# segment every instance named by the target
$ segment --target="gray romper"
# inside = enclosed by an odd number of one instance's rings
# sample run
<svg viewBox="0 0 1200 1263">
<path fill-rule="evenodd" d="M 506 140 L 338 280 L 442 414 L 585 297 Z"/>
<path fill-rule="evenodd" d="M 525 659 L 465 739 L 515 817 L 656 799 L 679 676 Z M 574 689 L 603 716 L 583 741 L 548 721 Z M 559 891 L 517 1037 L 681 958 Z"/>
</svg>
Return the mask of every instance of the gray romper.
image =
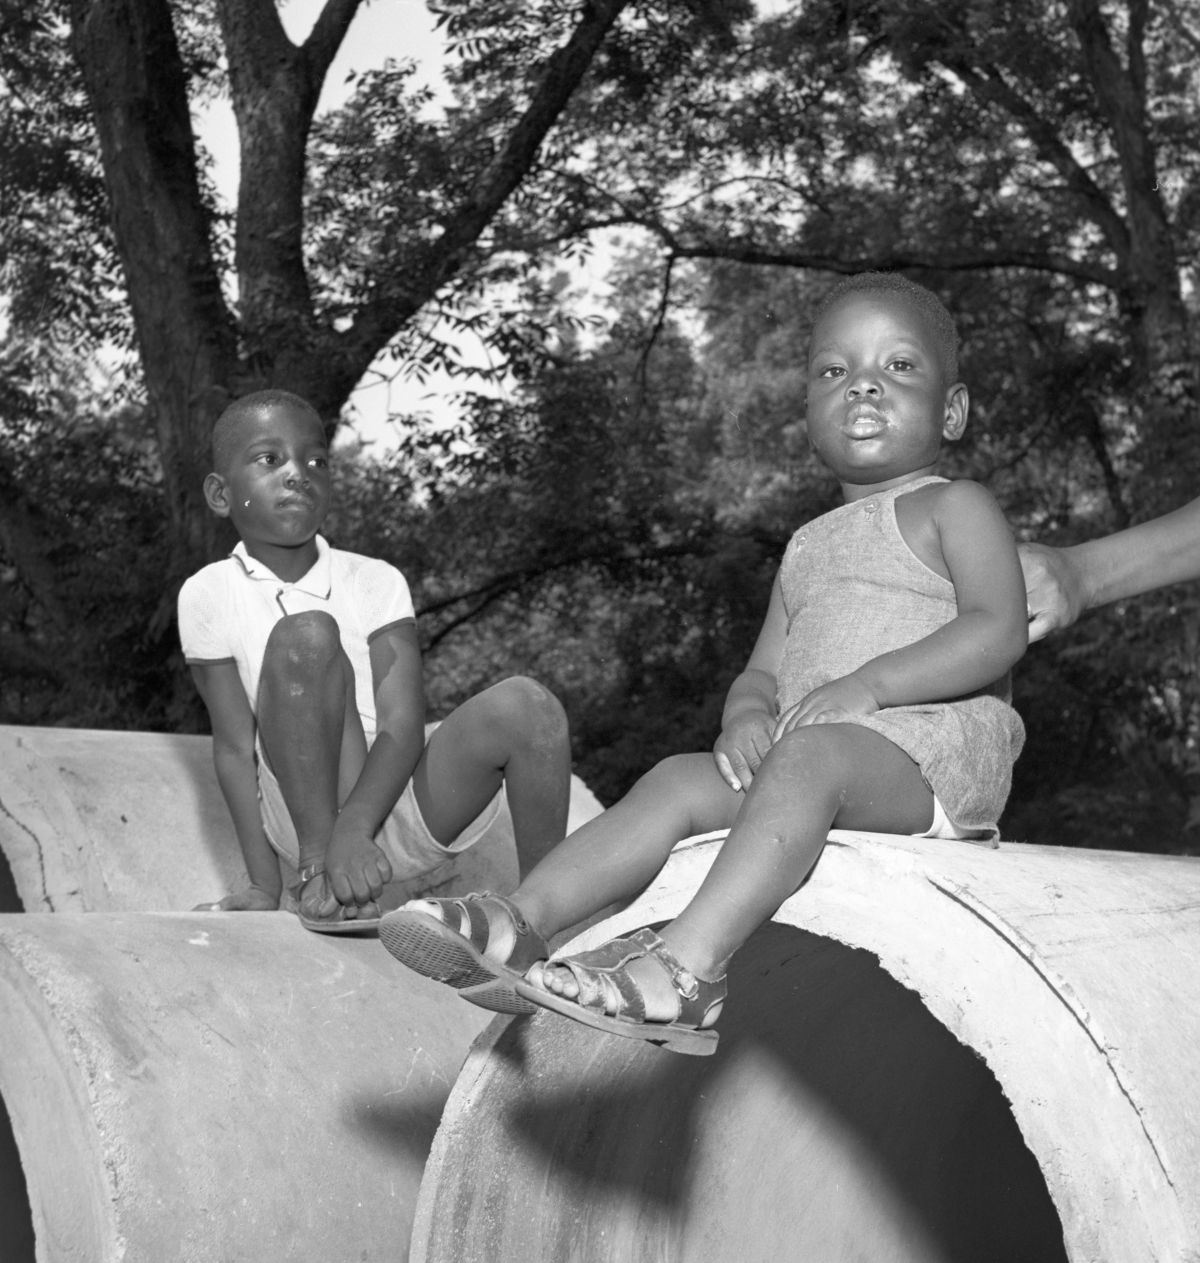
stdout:
<svg viewBox="0 0 1200 1263">
<path fill-rule="evenodd" d="M 778 706 L 781 714 L 821 684 L 850 673 L 874 657 L 918 641 L 957 616 L 953 584 L 920 561 L 902 538 L 895 517 L 895 499 L 922 486 L 948 480 L 932 475 L 842 506 L 806 524 L 791 537 L 779 571 L 788 624 L 787 639 L 778 674 Z M 953 700 L 890 708 L 846 720 L 876 730 L 906 752 L 916 763 L 951 821 L 960 831 L 997 837 L 997 822 L 1010 791 L 1012 766 L 1024 742 L 1024 725 L 1011 705 L 1011 680 L 1008 674 L 981 690 Z"/>
</svg>

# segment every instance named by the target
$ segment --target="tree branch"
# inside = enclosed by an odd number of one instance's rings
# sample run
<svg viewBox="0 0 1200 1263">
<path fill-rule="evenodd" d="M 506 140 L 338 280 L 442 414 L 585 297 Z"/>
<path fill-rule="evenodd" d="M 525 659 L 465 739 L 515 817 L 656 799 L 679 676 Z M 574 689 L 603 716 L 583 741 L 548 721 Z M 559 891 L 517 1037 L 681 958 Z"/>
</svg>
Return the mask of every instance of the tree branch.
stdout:
<svg viewBox="0 0 1200 1263">
<path fill-rule="evenodd" d="M 326 0 L 308 37 L 302 47 L 310 78 L 316 86 L 318 94 L 330 67 L 363 0 Z"/>
<path fill-rule="evenodd" d="M 386 278 L 338 340 L 340 353 L 337 375 L 347 394 L 374 357 L 399 329 L 462 266 L 467 252 L 535 164 L 539 148 L 589 68 L 606 34 L 630 0 L 590 0 L 570 38 L 547 62 L 525 110 L 497 154 L 474 182 L 471 195 L 447 218 L 442 235 L 426 247 L 419 258 L 406 260 L 401 271 Z"/>
<path fill-rule="evenodd" d="M 1089 216 L 1102 231 L 1123 270 L 1128 267 L 1129 244 L 1128 229 L 1106 193 L 1092 178 L 1045 116 L 1006 80 L 998 68 L 990 66 L 982 73 L 959 57 L 945 59 L 943 64 L 980 98 L 1001 108 L 1022 126 L 1042 158 L 1059 172 L 1070 190 L 1083 204 Z"/>
</svg>

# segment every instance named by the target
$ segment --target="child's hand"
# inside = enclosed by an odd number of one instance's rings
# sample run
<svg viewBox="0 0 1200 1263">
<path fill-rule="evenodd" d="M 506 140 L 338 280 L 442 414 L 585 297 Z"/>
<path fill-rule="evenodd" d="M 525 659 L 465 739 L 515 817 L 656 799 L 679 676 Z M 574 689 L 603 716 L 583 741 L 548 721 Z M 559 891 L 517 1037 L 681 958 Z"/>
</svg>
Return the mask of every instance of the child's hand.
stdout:
<svg viewBox="0 0 1200 1263">
<path fill-rule="evenodd" d="M 714 756 L 717 768 L 723 780 L 736 792 L 748 790 L 754 775 L 772 744 L 773 717 L 763 709 L 743 712 L 725 726 L 714 745 Z"/>
<path fill-rule="evenodd" d="M 203 903 L 196 905 L 191 911 L 273 911 L 279 908 L 279 893 L 273 894 L 255 885 L 251 885 L 240 891 L 229 894 L 217 902 Z"/>
<path fill-rule="evenodd" d="M 781 716 L 774 729 L 773 741 L 797 727 L 825 723 L 835 723 L 850 715 L 864 715 L 876 712 L 880 707 L 874 695 L 861 679 L 852 674 L 829 681 L 815 689 Z"/>
<path fill-rule="evenodd" d="M 387 858 L 375 843 L 370 831 L 341 815 L 337 821 L 325 856 L 325 871 L 332 894 L 343 906 L 362 905 L 378 900 L 386 883 L 392 879 L 392 868 Z"/>
</svg>

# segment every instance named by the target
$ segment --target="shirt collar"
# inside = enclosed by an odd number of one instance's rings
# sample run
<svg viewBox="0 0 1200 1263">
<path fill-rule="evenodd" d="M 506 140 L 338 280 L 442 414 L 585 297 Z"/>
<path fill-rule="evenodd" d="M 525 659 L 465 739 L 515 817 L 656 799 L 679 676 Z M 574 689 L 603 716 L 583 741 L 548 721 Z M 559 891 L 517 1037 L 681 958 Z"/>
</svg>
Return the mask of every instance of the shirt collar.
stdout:
<svg viewBox="0 0 1200 1263">
<path fill-rule="evenodd" d="M 303 591 L 322 600 L 328 600 L 331 593 L 331 567 L 330 548 L 326 540 L 319 534 L 315 536 L 318 558 L 309 571 L 296 581 L 284 586 Z M 281 583 L 285 582 L 265 565 L 251 556 L 247 551 L 243 542 L 239 541 L 230 554 L 240 565 L 244 573 L 251 579 Z"/>
</svg>

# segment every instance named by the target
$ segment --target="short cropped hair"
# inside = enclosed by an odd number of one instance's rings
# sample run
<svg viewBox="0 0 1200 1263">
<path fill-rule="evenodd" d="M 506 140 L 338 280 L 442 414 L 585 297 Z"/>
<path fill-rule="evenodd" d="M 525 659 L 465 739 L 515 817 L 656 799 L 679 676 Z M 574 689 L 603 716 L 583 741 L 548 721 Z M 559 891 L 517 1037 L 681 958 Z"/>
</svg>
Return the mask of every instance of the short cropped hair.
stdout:
<svg viewBox="0 0 1200 1263">
<path fill-rule="evenodd" d="M 937 350 L 948 382 L 956 382 L 958 375 L 958 355 L 960 340 L 954 320 L 943 303 L 932 291 L 900 274 L 893 272 L 870 271 L 843 278 L 820 300 L 814 316 L 814 324 L 836 303 L 848 295 L 866 292 L 898 293 L 911 300 L 930 321 L 937 343 Z"/>
<path fill-rule="evenodd" d="M 323 423 L 315 408 L 301 396 L 285 390 L 272 388 L 252 392 L 237 399 L 227 406 L 215 422 L 211 437 L 211 451 L 214 470 L 223 474 L 235 453 L 240 427 L 249 418 L 276 407 L 286 407 L 309 416 L 323 429 Z"/>
</svg>

